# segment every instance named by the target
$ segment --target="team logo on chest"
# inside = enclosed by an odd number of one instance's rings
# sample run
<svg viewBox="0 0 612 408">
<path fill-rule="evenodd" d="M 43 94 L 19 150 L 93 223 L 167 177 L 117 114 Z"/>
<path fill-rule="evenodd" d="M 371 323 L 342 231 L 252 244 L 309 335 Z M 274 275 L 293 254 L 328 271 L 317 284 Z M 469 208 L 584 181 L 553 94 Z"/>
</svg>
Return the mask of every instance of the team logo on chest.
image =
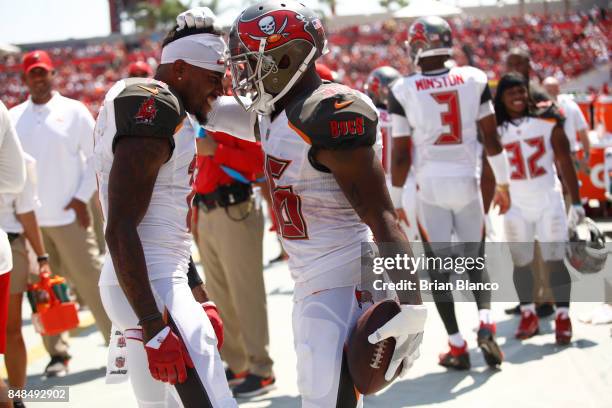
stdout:
<svg viewBox="0 0 612 408">
<path fill-rule="evenodd" d="M 155 104 L 155 100 L 153 96 L 150 96 L 140 105 L 139 109 L 134 118 L 136 123 L 150 125 L 152 124 L 157 114 L 157 110 Z"/>
</svg>

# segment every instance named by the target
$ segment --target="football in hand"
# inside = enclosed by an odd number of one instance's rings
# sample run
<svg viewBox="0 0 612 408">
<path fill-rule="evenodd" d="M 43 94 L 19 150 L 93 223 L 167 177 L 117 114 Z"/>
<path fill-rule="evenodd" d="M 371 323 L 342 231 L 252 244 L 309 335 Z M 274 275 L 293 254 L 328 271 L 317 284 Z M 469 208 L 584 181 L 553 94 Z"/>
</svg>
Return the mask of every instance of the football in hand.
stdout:
<svg viewBox="0 0 612 408">
<path fill-rule="evenodd" d="M 372 306 L 360 317 L 349 338 L 347 349 L 347 361 L 349 372 L 358 391 L 365 395 L 373 394 L 381 390 L 391 383 L 401 372 L 402 366 L 400 365 L 391 381 L 385 381 L 385 374 L 389 366 L 395 347 L 395 339 L 391 337 L 372 345 L 368 340 L 368 336 L 376 331 L 400 312 L 400 305 L 395 300 L 386 300 L 377 303 Z"/>
</svg>

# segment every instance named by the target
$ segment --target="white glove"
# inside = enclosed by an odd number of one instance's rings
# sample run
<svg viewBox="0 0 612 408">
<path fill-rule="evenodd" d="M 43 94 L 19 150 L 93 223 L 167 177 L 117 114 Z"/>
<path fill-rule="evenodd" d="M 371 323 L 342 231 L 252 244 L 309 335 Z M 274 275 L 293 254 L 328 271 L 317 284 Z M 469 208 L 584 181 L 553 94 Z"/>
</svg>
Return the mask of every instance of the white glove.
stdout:
<svg viewBox="0 0 612 408">
<path fill-rule="evenodd" d="M 385 381 L 390 381 L 393 377 L 399 366 L 404 363 L 399 377 L 404 376 L 419 356 L 420 355 L 419 348 L 422 341 L 424 327 L 427 316 L 427 309 L 425 305 L 401 305 L 400 313 L 395 316 L 384 325 L 369 336 L 368 340 L 371 344 L 375 344 L 387 338 L 394 337 L 396 341 L 395 349 L 385 376 Z"/>
<path fill-rule="evenodd" d="M 185 28 L 203 28 L 210 27 L 214 25 L 216 19 L 215 15 L 210 8 L 206 7 L 195 7 L 182 13 L 177 16 L 176 20 L 178 27 L 177 32 Z"/>
<path fill-rule="evenodd" d="M 568 224 L 570 229 L 574 229 L 578 225 L 584 220 L 586 215 L 584 208 L 581 204 L 572 204 L 568 212 Z"/>
</svg>

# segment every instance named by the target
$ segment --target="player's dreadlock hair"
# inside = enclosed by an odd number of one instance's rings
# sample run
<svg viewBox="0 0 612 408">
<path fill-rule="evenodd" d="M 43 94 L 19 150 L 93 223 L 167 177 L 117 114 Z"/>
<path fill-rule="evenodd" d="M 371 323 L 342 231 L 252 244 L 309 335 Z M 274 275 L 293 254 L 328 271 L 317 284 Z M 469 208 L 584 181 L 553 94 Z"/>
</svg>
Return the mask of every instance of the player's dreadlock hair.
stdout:
<svg viewBox="0 0 612 408">
<path fill-rule="evenodd" d="M 204 28 L 186 27 L 179 31 L 178 29 L 178 25 L 175 25 L 172 30 L 169 31 L 165 37 L 162 43 L 162 48 L 168 44 L 174 41 L 191 35 L 200 34 L 213 34 L 221 36 L 222 32 L 217 28 L 213 26 L 206 27 Z"/>
</svg>

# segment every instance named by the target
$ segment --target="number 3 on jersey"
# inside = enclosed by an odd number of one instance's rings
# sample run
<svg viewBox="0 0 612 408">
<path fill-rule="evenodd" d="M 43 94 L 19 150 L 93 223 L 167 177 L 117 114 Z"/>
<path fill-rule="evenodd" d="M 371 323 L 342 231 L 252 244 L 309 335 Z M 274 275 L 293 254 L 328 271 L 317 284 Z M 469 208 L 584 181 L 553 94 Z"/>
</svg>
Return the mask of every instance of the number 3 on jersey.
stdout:
<svg viewBox="0 0 612 408">
<path fill-rule="evenodd" d="M 279 179 L 292 161 L 279 159 L 266 154 L 266 162 L 265 169 L 272 198 L 275 215 L 282 237 L 286 239 L 298 240 L 303 239 L 308 239 L 307 227 L 301 209 L 301 197 L 293 192 L 293 186 L 277 186 L 275 180 Z"/>
<path fill-rule="evenodd" d="M 434 144 L 437 145 L 462 144 L 462 137 L 461 114 L 459 104 L 459 95 L 457 91 L 449 91 L 447 92 L 443 92 L 431 94 L 432 98 L 439 104 L 444 105 L 447 107 L 446 111 L 440 113 L 441 121 L 442 125 L 449 127 L 450 132 L 442 133 L 437 139 Z"/>
</svg>

